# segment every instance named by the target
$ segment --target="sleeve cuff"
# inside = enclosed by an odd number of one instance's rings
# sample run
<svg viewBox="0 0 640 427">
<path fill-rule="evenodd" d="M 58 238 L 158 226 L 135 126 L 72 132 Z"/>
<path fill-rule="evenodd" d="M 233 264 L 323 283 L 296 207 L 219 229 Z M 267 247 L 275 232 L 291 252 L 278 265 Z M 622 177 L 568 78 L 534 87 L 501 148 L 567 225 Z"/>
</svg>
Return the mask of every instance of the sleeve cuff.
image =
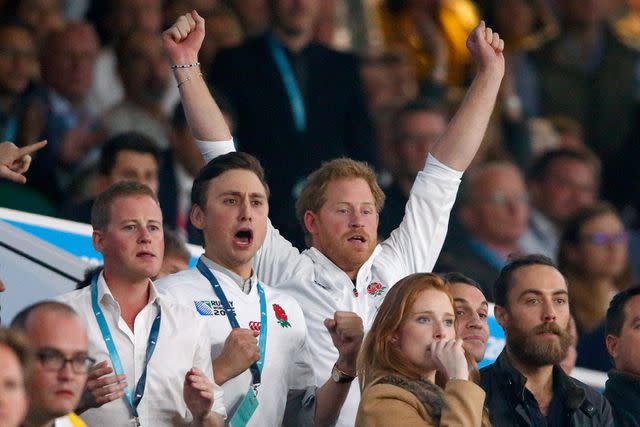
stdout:
<svg viewBox="0 0 640 427">
<path fill-rule="evenodd" d="M 219 141 L 205 141 L 197 140 L 196 143 L 206 163 L 219 156 L 231 152 L 235 151 L 234 139 L 229 140 Z"/>
<path fill-rule="evenodd" d="M 451 168 L 438 160 L 430 153 L 425 164 L 424 171 L 426 172 L 428 171 L 430 175 L 434 175 L 442 178 L 449 179 L 453 179 L 460 180 L 463 175 L 463 171 L 458 171 Z"/>
</svg>

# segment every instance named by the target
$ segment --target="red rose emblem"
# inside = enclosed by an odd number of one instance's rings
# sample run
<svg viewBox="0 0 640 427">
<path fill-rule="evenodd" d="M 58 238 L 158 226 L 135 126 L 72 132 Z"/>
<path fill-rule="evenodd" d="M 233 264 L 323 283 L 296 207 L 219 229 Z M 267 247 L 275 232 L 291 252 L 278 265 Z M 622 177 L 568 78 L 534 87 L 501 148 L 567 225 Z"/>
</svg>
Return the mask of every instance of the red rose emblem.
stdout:
<svg viewBox="0 0 640 427">
<path fill-rule="evenodd" d="M 367 286 L 367 293 L 372 296 L 381 296 L 385 288 L 382 284 L 377 282 L 373 282 Z"/>
<path fill-rule="evenodd" d="M 289 327 L 291 326 L 289 322 L 288 323 L 288 318 L 283 308 L 277 304 L 273 304 L 272 306 L 274 310 L 275 315 L 280 326 L 285 327 Z"/>
</svg>

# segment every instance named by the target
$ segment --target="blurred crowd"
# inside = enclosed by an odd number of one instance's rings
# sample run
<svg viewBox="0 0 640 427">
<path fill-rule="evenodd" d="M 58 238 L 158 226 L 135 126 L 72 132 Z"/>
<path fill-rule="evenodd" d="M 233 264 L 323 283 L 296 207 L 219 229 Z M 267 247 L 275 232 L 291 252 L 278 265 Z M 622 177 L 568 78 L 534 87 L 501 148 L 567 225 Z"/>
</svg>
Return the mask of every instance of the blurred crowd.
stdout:
<svg viewBox="0 0 640 427">
<path fill-rule="evenodd" d="M 268 0 L 29 0 L 0 0 L 0 139 L 23 147 L 35 141 L 47 140 L 26 176 L 27 185 L 0 181 L 0 206 L 88 223 L 94 197 L 119 180 L 136 180 L 149 186 L 160 198 L 165 226 L 192 243 L 203 243 L 188 221 L 192 180 L 204 163 L 190 130 L 159 34 L 181 15 L 195 8 L 206 21 L 206 36 L 197 61 L 224 114 L 238 148 L 257 156 L 264 166 L 271 189 L 271 222 L 300 249 L 306 245 L 294 207 L 307 175 L 323 162 L 345 155 L 374 165 L 387 200 L 380 217 L 380 237 L 385 238 L 402 220 L 411 187 L 434 142 L 438 140 L 472 80 L 474 69 L 464 40 L 482 18 L 505 40 L 506 72 L 488 130 L 471 168 L 465 175 L 436 271 L 460 271 L 478 281 L 488 297 L 497 275 L 513 254 L 543 253 L 556 261 L 567 279 L 578 334 L 578 365 L 605 370 L 612 366 L 603 345 L 605 315 L 611 296 L 637 282 L 640 263 L 640 167 L 640 126 L 640 2 L 632 0 L 323 0 L 317 10 L 301 0 L 285 10 L 274 10 Z M 314 29 L 313 41 L 296 49 L 285 49 L 287 70 L 266 60 L 272 26 L 284 31 L 296 25 Z M 298 84 L 292 90 L 286 76 L 293 76 Z M 328 56 L 329 47 L 340 52 Z"/>
</svg>

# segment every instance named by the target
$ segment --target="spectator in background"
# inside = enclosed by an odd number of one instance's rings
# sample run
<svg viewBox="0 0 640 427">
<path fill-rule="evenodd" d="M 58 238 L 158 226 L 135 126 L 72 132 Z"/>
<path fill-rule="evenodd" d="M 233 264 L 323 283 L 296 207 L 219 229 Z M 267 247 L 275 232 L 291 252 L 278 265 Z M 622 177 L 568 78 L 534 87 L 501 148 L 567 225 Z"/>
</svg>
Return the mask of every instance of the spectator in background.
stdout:
<svg viewBox="0 0 640 427">
<path fill-rule="evenodd" d="M 160 157 L 160 153 L 154 142 L 145 136 L 134 132 L 129 132 L 116 135 L 104 142 L 97 167 L 96 187 L 94 196 L 86 200 L 79 200 L 69 199 L 61 211 L 61 216 L 70 220 L 86 223 L 91 223 L 91 210 L 96 196 L 117 182 L 128 181 L 134 181 L 146 185 L 157 195 L 159 188 L 158 180 Z"/>
<path fill-rule="evenodd" d="M 463 340 L 463 347 L 467 354 L 471 355 L 477 364 L 483 360 L 486 349 L 489 336 L 488 315 L 489 309 L 489 305 L 480 285 L 472 279 L 460 273 L 454 272 L 442 274 L 443 279 L 448 283 L 450 292 L 453 299 L 456 319 L 455 325 L 456 331 L 456 337 Z"/>
<path fill-rule="evenodd" d="M 399 45 L 409 50 L 418 79 L 421 83 L 439 87 L 448 86 L 464 86 L 470 75 L 472 61 L 465 45 L 466 36 L 479 21 L 479 13 L 474 3 L 468 0 L 455 0 L 446 2 L 427 0 L 386 0 L 380 3 L 380 14 L 383 34 L 387 43 L 391 47 Z"/>
<path fill-rule="evenodd" d="M 269 4 L 274 18 L 272 31 L 248 40 L 240 47 L 219 52 L 210 74 L 212 83 L 226 94 L 237 113 L 237 125 L 236 140 L 240 149 L 258 157 L 267 169 L 272 187 L 270 218 L 281 233 L 303 248 L 302 238 L 299 227 L 295 220 L 295 201 L 306 176 L 324 161 L 345 155 L 375 163 L 375 148 L 372 128 L 367 111 L 358 71 L 357 59 L 353 55 L 332 50 L 313 41 L 313 25 L 317 17 L 321 0 L 311 0 L 303 2 L 287 0 L 270 0 Z"/>
<path fill-rule="evenodd" d="M 29 27 L 39 43 L 43 42 L 50 33 L 61 30 L 66 24 L 62 13 L 61 0 L 33 0 L 29 1 L 17 0 L 8 0 L 6 7 L 7 16 L 13 17 L 25 25 Z"/>
<path fill-rule="evenodd" d="M 246 34 L 251 37 L 261 34 L 269 29 L 272 17 L 269 3 L 273 0 L 228 0 L 232 7 L 238 15 L 245 33 Z"/>
<path fill-rule="evenodd" d="M 106 45 L 100 50 L 96 64 L 96 75 L 89 96 L 89 105 L 94 114 L 101 115 L 121 101 L 125 97 L 125 93 L 122 81 L 118 71 L 118 62 L 116 54 L 116 45 L 120 43 L 134 31 L 148 32 L 159 36 L 162 26 L 162 0 L 114 0 L 107 3 L 107 9 L 101 17 L 107 34 Z M 163 106 L 167 112 L 171 111 L 177 99 L 177 91 L 172 87 L 164 95 Z"/>
<path fill-rule="evenodd" d="M 164 230 L 164 254 L 160 271 L 155 277 L 154 281 L 168 275 L 173 274 L 188 269 L 191 255 L 184 241 L 177 232 L 169 230 Z"/>
<path fill-rule="evenodd" d="M 531 209 L 528 229 L 520 241 L 520 247 L 524 253 L 540 253 L 552 259 L 557 259 L 560 237 L 563 228 L 566 223 L 576 212 L 595 203 L 598 198 L 600 178 L 600 163 L 596 156 L 587 150 L 555 149 L 545 153 L 535 161 L 530 170 L 528 181 L 528 187 L 531 198 Z"/>
<path fill-rule="evenodd" d="M 458 221 L 463 225 L 463 232 L 449 233 L 441 254 L 434 268 L 435 272 L 459 271 L 479 282 L 485 295 L 496 298 L 492 293 L 492 285 L 511 254 L 519 253 L 518 242 L 526 230 L 529 206 L 524 179 L 520 170 L 514 164 L 506 162 L 494 162 L 479 165 L 467 173 L 462 185 L 460 203 L 457 214 Z"/>
<path fill-rule="evenodd" d="M 30 306 L 18 313 L 10 325 L 26 334 L 36 359 L 28 379 L 29 409 L 24 425 L 28 427 L 47 427 L 56 425 L 86 426 L 74 412 L 79 402 L 87 380 L 88 372 L 95 361 L 88 354 L 88 340 L 86 330 L 76 312 L 66 304 L 53 301 L 44 301 Z"/>
<path fill-rule="evenodd" d="M 0 141 L 15 141 L 20 146 L 26 143 L 24 138 L 23 119 L 26 107 L 25 94 L 31 81 L 37 75 L 38 61 L 37 47 L 33 35 L 26 26 L 15 24 L 2 24 L 0 28 Z"/>
<path fill-rule="evenodd" d="M 513 260 L 502 269 L 494 287 L 495 306 L 494 311 L 496 319 L 505 332 L 506 345 L 496 362 L 480 370 L 482 387 L 487 394 L 485 403 L 494 426 L 526 426 L 553 425 L 561 420 L 566 424 L 584 426 L 614 426 L 610 405 L 597 391 L 567 375 L 559 365 L 564 358 L 573 339 L 568 331 L 570 315 L 567 283 L 550 259 L 540 255 L 530 255 Z"/>
<path fill-rule="evenodd" d="M 1 418 L 0 422 L 3 427 L 17 427 L 21 426 L 28 409 L 28 399 L 25 382 L 27 378 L 31 360 L 31 353 L 25 338 L 20 334 L 10 329 L 0 328 L 0 370 L 0 410 Z"/>
<path fill-rule="evenodd" d="M 98 49 L 98 40 L 96 32 L 89 23 L 70 23 L 62 29 L 54 31 L 48 35 L 42 48 L 41 63 L 42 78 L 44 85 L 37 101 L 39 112 L 30 125 L 37 129 L 41 138 L 50 142 L 40 155 L 39 167 L 32 169 L 28 176 L 31 184 L 58 204 L 62 202 L 65 192 L 69 189 L 73 172 L 80 166 L 90 151 L 98 145 L 101 135 L 95 130 L 96 118 L 87 108 L 87 95 L 93 81 L 95 61 Z"/>
<path fill-rule="evenodd" d="M 406 205 L 409 199 L 410 192 L 417 175 L 423 168 L 427 157 L 433 144 L 440 138 L 446 129 L 448 120 L 443 106 L 428 100 L 416 100 L 402 107 L 396 115 L 393 121 L 394 127 L 394 141 L 395 155 L 398 160 L 397 169 L 393 176 L 393 180 L 389 186 L 383 188 L 385 195 L 385 205 L 380 214 L 379 229 L 380 238 L 387 238 L 391 232 L 397 228 L 404 217 Z"/>
<path fill-rule="evenodd" d="M 606 344 L 609 353 L 615 364 L 615 370 L 610 371 L 604 394 L 611 404 L 616 425 L 621 426 L 635 427 L 640 426 L 640 408 L 638 404 L 640 397 L 640 359 L 637 352 L 640 347 L 640 287 L 634 287 L 621 292 L 613 298 L 607 312 L 607 321 Z"/>
<path fill-rule="evenodd" d="M 163 108 L 162 102 L 164 94 L 170 82 L 170 77 L 168 60 L 163 54 L 159 35 L 149 31 L 136 30 L 120 41 L 116 49 L 116 53 L 118 61 L 118 73 L 124 87 L 124 98 L 101 117 L 101 124 L 108 136 L 123 132 L 134 131 L 144 134 L 154 142 L 160 150 L 166 150 L 169 145 L 169 126 L 168 115 Z"/>
<path fill-rule="evenodd" d="M 627 251 L 628 235 L 621 220 L 614 207 L 604 202 L 600 202 L 580 210 L 567 222 L 562 236 L 558 258 L 559 268 L 567 279 L 572 303 L 572 309 L 579 335 L 588 333 L 605 320 L 607 307 L 613 296 L 631 285 L 631 274 Z"/>
<path fill-rule="evenodd" d="M 619 2 L 612 0 L 566 0 L 558 3 L 562 17 L 560 36 L 542 46 L 534 53 L 540 81 L 541 114 L 548 116 L 563 115 L 577 120 L 585 129 L 585 142 L 599 157 L 603 164 L 603 194 L 606 199 L 624 199 L 624 193 L 618 195 L 620 188 L 614 185 L 614 178 L 620 173 L 621 150 L 634 122 L 633 112 L 636 102 L 640 82 L 637 71 L 640 57 L 638 52 L 626 46 L 615 37 L 608 21 L 613 6 Z"/>
<path fill-rule="evenodd" d="M 427 426 L 450 425 L 487 426 L 489 421 L 483 418 L 484 392 L 472 380 L 462 341 L 456 334 L 453 300 L 443 279 L 433 274 L 417 273 L 402 279 L 387 293 L 363 344 L 358 360 L 358 373 L 362 395 L 355 424 L 357 427 L 403 425 Z"/>
</svg>

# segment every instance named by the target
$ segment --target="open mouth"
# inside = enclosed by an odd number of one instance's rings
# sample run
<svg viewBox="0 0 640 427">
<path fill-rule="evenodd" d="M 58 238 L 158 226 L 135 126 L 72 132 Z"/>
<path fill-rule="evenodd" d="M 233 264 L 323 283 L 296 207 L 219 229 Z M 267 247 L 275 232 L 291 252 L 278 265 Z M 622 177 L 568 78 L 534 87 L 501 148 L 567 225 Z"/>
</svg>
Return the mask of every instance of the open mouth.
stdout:
<svg viewBox="0 0 640 427">
<path fill-rule="evenodd" d="M 354 235 L 346 239 L 350 242 L 366 243 L 367 241 L 366 237 L 365 237 L 362 235 Z"/>
<path fill-rule="evenodd" d="M 253 234 L 252 230 L 248 229 L 241 229 L 235 234 L 234 239 L 236 243 L 242 246 L 250 246 L 253 241 Z"/>
</svg>

